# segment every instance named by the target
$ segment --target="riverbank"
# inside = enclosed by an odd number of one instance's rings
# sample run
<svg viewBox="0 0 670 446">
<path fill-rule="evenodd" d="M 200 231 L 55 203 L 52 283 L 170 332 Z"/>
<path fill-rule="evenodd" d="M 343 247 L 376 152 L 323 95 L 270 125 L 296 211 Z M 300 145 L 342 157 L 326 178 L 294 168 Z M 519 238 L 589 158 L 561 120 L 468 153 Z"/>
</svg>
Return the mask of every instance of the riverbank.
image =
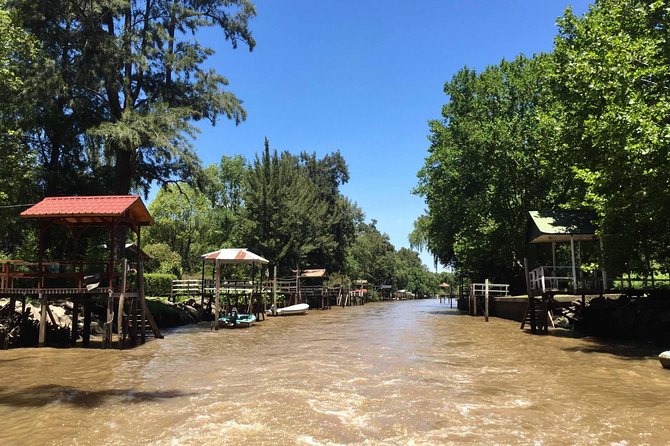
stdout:
<svg viewBox="0 0 670 446">
<path fill-rule="evenodd" d="M 24 314 L 22 310 L 22 302 L 16 302 L 12 319 L 14 328 L 20 327 L 20 330 L 6 330 L 0 324 L 0 348 L 28 347 L 37 345 L 40 319 L 40 307 L 38 302 L 27 301 Z M 199 322 L 198 314 L 199 302 L 192 300 L 176 303 L 171 303 L 164 299 L 152 298 L 146 298 L 147 306 L 160 329 L 171 328 Z M 73 317 L 74 306 L 72 301 L 64 299 L 50 303 L 49 308 L 54 320 L 47 320 L 47 337 L 50 346 L 68 346 L 71 342 L 70 336 Z M 106 307 L 103 301 L 93 301 L 91 312 L 91 336 L 94 341 L 103 334 L 102 328 L 106 315 Z M 78 320 L 79 333 L 83 332 L 83 309 L 80 309 Z M 0 309 L 9 303 L 9 299 L 0 299 Z M 116 316 L 113 328 L 116 333 Z M 80 337 L 77 342 L 81 341 Z"/>
<path fill-rule="evenodd" d="M 609 294 L 604 296 L 592 295 L 586 296 L 583 305 L 580 298 L 573 295 L 555 295 L 552 307 L 553 321 L 556 327 L 574 330 L 585 335 L 598 336 L 608 339 L 650 342 L 662 349 L 666 349 L 670 344 L 670 300 L 651 296 L 633 298 L 623 295 Z M 528 296 L 507 296 L 491 298 L 491 316 L 498 317 L 521 322 L 528 303 Z"/>
</svg>

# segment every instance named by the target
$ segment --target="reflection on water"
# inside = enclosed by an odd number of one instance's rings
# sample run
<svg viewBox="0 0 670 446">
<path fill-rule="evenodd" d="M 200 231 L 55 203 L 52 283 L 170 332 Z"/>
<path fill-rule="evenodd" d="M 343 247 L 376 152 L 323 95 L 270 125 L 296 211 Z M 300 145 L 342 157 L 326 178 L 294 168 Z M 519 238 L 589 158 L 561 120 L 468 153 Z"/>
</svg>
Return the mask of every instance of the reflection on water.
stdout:
<svg viewBox="0 0 670 446">
<path fill-rule="evenodd" d="M 133 350 L 21 349 L 0 352 L 0 444 L 151 444 L 302 444 L 306 445 L 375 444 L 664 444 L 670 442 L 670 410 L 666 405 L 670 389 L 670 372 L 662 370 L 654 355 L 658 352 L 639 346 L 604 344 L 571 336 L 533 336 L 518 329 L 518 323 L 494 319 L 487 324 L 482 319 L 458 314 L 433 300 L 375 304 L 311 313 L 306 316 L 271 318 L 249 329 L 212 332 L 205 326 L 183 328 Z"/>
</svg>

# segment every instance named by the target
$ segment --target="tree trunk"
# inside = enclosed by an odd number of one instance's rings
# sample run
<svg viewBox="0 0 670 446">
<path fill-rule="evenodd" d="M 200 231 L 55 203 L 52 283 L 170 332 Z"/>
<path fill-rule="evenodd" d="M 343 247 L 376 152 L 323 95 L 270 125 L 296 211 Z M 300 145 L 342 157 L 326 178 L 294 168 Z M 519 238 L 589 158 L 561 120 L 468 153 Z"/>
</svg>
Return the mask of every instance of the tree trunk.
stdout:
<svg viewBox="0 0 670 446">
<path fill-rule="evenodd" d="M 116 147 L 114 151 L 116 156 L 115 179 L 113 190 L 114 193 L 120 195 L 125 195 L 129 194 L 131 188 L 132 168 L 132 155 L 131 150 L 125 150 L 120 147 Z"/>
</svg>

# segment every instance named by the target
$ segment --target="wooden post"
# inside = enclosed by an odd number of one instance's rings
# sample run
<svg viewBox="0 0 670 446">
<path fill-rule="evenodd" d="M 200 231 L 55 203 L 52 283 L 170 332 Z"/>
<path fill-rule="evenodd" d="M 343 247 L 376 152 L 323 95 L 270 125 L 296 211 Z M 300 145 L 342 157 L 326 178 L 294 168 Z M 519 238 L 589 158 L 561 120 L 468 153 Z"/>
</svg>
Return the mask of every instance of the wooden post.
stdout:
<svg viewBox="0 0 670 446">
<path fill-rule="evenodd" d="M 91 300 L 87 299 L 84 303 L 84 322 L 82 338 L 82 345 L 87 347 L 90 343 L 91 325 Z"/>
<path fill-rule="evenodd" d="M 71 326 L 71 345 L 75 345 L 78 338 L 78 324 L 79 302 L 79 297 L 73 299 L 72 319 Z"/>
<path fill-rule="evenodd" d="M 574 240 L 574 236 L 572 235 L 570 236 L 571 252 L 572 267 L 573 285 L 573 289 L 576 294 L 577 291 L 577 284 L 576 263 L 575 257 Z"/>
<path fill-rule="evenodd" d="M 489 318 L 489 279 L 485 279 L 485 321 L 488 322 Z"/>
<path fill-rule="evenodd" d="M 123 259 L 122 285 L 121 291 L 119 299 L 117 320 L 118 340 L 118 348 L 121 349 L 123 348 L 123 316 L 124 312 L 125 296 L 127 284 L 127 259 Z"/>
<path fill-rule="evenodd" d="M 205 286 L 205 262 L 203 258 L 202 263 L 201 288 L 201 298 L 200 307 L 198 310 L 198 320 L 202 321 L 203 317 L 204 302 Z"/>
<path fill-rule="evenodd" d="M 602 235 L 599 239 L 600 248 L 601 254 L 601 264 L 602 270 L 601 268 L 602 276 L 602 288 L 603 292 L 608 289 L 607 284 L 607 275 L 605 265 L 605 256 L 603 246 L 603 244 Z"/>
<path fill-rule="evenodd" d="M 102 347 L 105 349 L 112 347 L 112 337 L 113 332 L 112 328 L 113 320 L 113 305 L 114 299 L 113 294 L 113 290 L 110 286 L 108 293 L 107 309 L 106 316 L 106 321 L 104 324 L 103 343 Z"/>
<path fill-rule="evenodd" d="M 297 304 L 302 303 L 300 287 L 300 279 L 299 281 L 300 269 L 298 264 L 296 267 L 296 300 L 295 304 Z"/>
<path fill-rule="evenodd" d="M 46 329 L 47 319 L 47 302 L 46 295 L 40 291 L 38 296 L 40 301 L 41 306 L 40 317 L 39 335 L 38 344 L 40 346 L 44 346 L 45 344 Z"/>
<path fill-rule="evenodd" d="M 147 307 L 145 298 L 144 281 L 144 271 L 143 260 L 141 254 L 141 227 L 138 226 L 137 230 L 138 250 L 137 286 L 139 304 L 140 308 L 140 319 L 139 324 L 141 344 L 145 343 L 146 337 L 146 328 L 147 318 L 146 311 Z"/>
<path fill-rule="evenodd" d="M 274 265 L 273 270 L 273 276 L 272 295 L 273 301 L 272 310 L 272 314 L 273 316 L 277 316 L 277 265 Z"/>
<path fill-rule="evenodd" d="M 220 313 L 220 298 L 219 294 L 220 288 L 220 271 L 218 259 L 216 259 L 214 269 L 215 267 L 215 315 L 213 325 L 214 329 L 218 331 L 218 325 Z"/>
</svg>

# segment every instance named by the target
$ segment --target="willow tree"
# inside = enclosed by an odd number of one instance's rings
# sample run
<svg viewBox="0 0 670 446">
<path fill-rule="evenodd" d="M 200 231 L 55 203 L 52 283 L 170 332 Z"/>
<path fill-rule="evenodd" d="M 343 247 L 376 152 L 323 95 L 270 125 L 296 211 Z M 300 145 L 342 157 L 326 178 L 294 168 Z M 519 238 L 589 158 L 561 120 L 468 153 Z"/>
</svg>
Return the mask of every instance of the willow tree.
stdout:
<svg viewBox="0 0 670 446">
<path fill-rule="evenodd" d="M 44 102 L 42 118 L 34 133 L 43 144 L 39 147 L 49 192 L 49 181 L 56 182 L 68 164 L 64 159 L 85 164 L 77 169 L 97 178 L 98 184 L 105 183 L 106 191 L 125 194 L 135 187 L 147 190 L 152 180 L 164 184 L 177 178 L 190 178 L 199 163 L 188 141 L 196 132 L 192 122 L 205 119 L 214 123 L 221 116 L 240 122 L 247 117 L 239 99 L 225 89 L 228 80 L 212 69 L 205 69 L 206 61 L 215 51 L 201 45 L 196 38 L 203 28 L 218 28 L 235 49 L 241 43 L 253 49 L 255 42 L 248 28 L 248 20 L 255 15 L 254 5 L 248 0 L 104 0 L 82 1 L 48 0 L 36 2 L 31 0 L 14 0 L 7 3 L 20 19 L 21 25 L 35 36 L 52 62 L 52 70 L 38 70 Z"/>
</svg>

